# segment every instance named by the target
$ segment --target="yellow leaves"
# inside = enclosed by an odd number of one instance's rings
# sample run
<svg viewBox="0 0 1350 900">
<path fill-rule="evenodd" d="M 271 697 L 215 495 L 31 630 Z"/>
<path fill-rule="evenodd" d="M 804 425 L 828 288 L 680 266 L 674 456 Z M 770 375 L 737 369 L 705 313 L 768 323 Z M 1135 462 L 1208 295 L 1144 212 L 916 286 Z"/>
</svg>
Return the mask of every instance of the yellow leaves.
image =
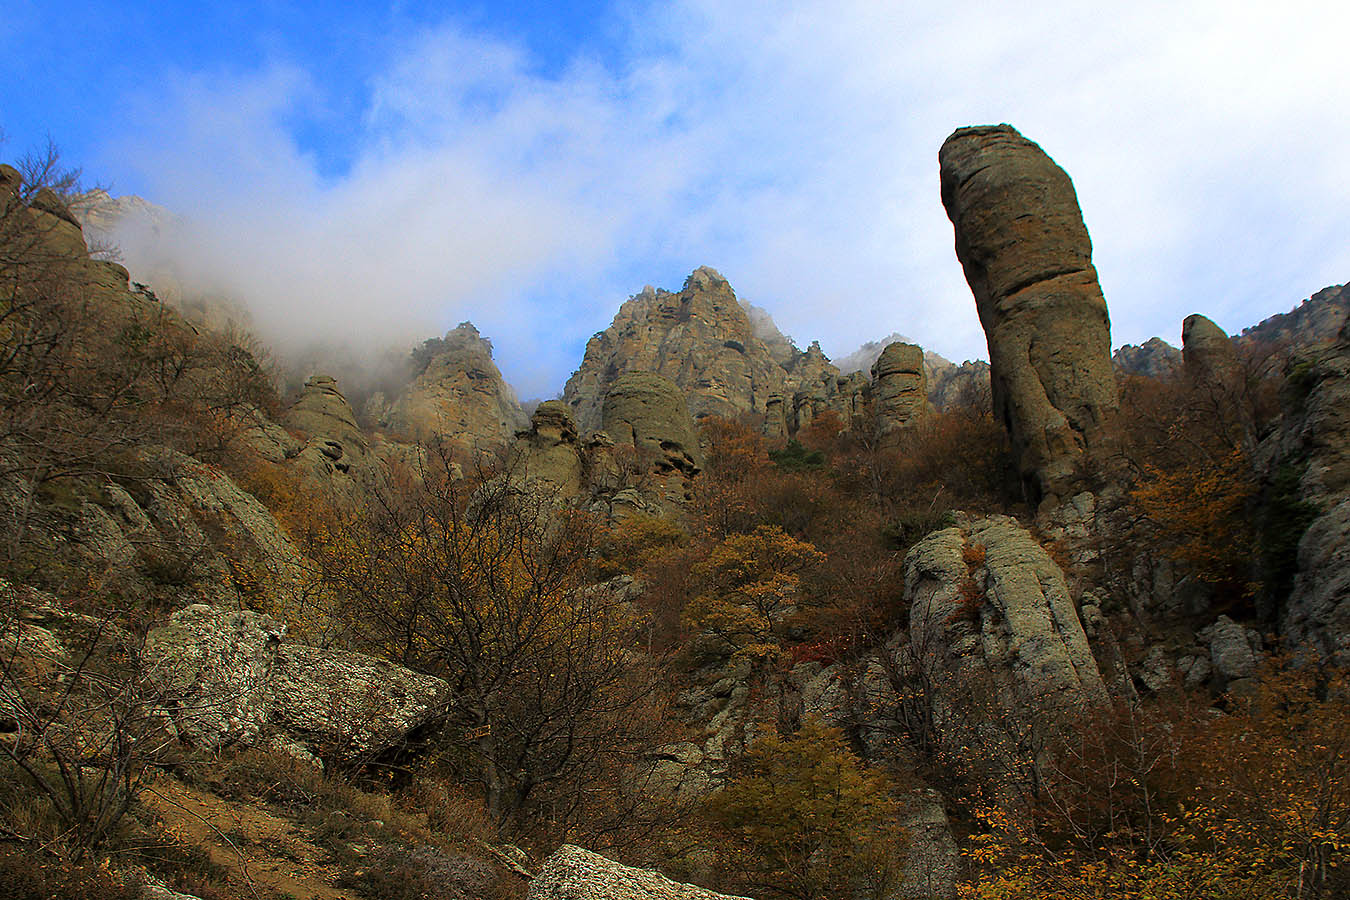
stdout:
<svg viewBox="0 0 1350 900">
<path fill-rule="evenodd" d="M 851 895 L 864 886 L 866 896 L 880 896 L 892 877 L 891 864 L 897 857 L 904 832 L 895 824 L 900 810 L 890 795 L 892 786 L 884 775 L 866 768 L 844 743 L 842 733 L 811 718 L 795 735 L 783 737 L 769 724 L 758 725 L 760 736 L 737 764 L 732 780 L 706 803 L 706 814 L 721 838 L 712 848 L 733 877 L 761 885 L 767 880 L 787 888 L 789 896 L 808 897 Z"/>
<path fill-rule="evenodd" d="M 1235 448 L 1216 461 L 1194 458 L 1181 465 L 1166 470 L 1150 464 L 1144 466 L 1143 480 L 1131 493 L 1132 500 L 1160 530 L 1163 540 L 1161 545 L 1167 555 L 1192 567 L 1199 578 L 1211 583 L 1232 582 L 1250 562 L 1254 540 L 1245 506 L 1256 491 L 1250 463 L 1244 451 Z"/>
<path fill-rule="evenodd" d="M 685 608 L 681 621 L 688 629 L 716 636 L 723 641 L 727 652 L 760 662 L 770 661 L 778 656 L 777 632 L 788 614 L 800 600 L 802 575 L 824 563 L 826 557 L 809 543 L 795 539 L 776 526 L 761 526 L 749 534 L 731 534 L 711 549 L 704 560 L 694 567 L 694 574 L 707 585 L 707 590 L 695 597 Z"/>
</svg>

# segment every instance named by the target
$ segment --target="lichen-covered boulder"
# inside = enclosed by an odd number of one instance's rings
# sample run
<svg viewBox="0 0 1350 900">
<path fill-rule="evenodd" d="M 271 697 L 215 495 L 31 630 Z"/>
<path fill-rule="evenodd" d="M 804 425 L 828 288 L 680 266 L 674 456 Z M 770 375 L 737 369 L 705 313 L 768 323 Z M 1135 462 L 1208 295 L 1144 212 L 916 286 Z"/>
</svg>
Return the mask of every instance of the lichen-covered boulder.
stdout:
<svg viewBox="0 0 1350 900">
<path fill-rule="evenodd" d="M 358 653 L 323 649 L 286 643 L 278 649 L 267 688 L 271 725 L 330 755 L 349 757 L 368 754 L 393 745 L 441 711 L 449 693 L 448 684 L 440 678 L 422 675 L 394 663 Z"/>
<path fill-rule="evenodd" d="M 530 885 L 527 900 L 725 900 L 728 896 L 692 885 L 675 882 L 654 871 L 625 866 L 597 854 L 572 845 L 564 845 L 546 859 L 541 869 Z"/>
<path fill-rule="evenodd" d="M 236 743 L 251 745 L 260 739 L 269 719 L 269 681 L 277 651 L 287 628 L 269 616 L 245 610 L 227 611 L 197 603 L 175 613 L 168 624 L 151 631 L 146 638 L 145 657 L 151 664 L 151 674 L 175 718 L 179 734 L 193 744 L 210 749 Z"/>
<path fill-rule="evenodd" d="M 344 759 L 359 758 L 397 745 L 404 737 L 442 710 L 450 692 L 446 681 L 417 673 L 396 664 L 357 653 L 315 648 L 288 641 L 285 626 L 265 615 L 245 610 L 229 610 L 197 604 L 176 612 L 165 626 L 150 631 L 144 655 L 184 738 L 203 748 L 260 744 L 267 735 L 282 735 L 324 755 Z"/>
</svg>

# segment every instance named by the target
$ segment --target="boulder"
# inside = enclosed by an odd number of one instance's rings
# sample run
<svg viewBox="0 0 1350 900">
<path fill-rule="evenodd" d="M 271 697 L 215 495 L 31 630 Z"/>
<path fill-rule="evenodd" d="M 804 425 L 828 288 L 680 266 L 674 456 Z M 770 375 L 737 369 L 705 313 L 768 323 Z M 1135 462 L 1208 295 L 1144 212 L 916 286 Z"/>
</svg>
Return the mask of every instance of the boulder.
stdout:
<svg viewBox="0 0 1350 900">
<path fill-rule="evenodd" d="M 1226 682 L 1254 675 L 1258 662 L 1258 657 L 1254 650 L 1247 630 L 1226 616 L 1221 615 L 1214 624 L 1201 633 L 1201 639 L 1209 642 L 1212 670 Z"/>
<path fill-rule="evenodd" d="M 269 719 L 268 684 L 278 648 L 287 629 L 269 616 L 249 611 L 227 611 L 196 603 L 172 615 L 170 623 L 148 633 L 144 653 L 151 662 L 151 677 L 170 701 L 179 734 L 194 745 L 211 749 L 235 743 L 250 745 L 258 742 Z"/>
<path fill-rule="evenodd" d="M 278 648 L 267 688 L 271 725 L 330 755 L 353 757 L 369 754 L 397 744 L 406 735 L 435 716 L 448 696 L 448 684 L 440 678 L 422 675 L 391 662 L 356 653 L 284 643 Z"/>
<path fill-rule="evenodd" d="M 989 348 L 994 409 L 1009 431 L 1027 496 L 1034 505 L 1074 494 L 1086 454 L 1097 445 L 1106 416 L 1119 405 L 1111 359 L 1108 309 L 1091 260 L 1091 243 L 1070 177 L 1035 144 L 1007 125 L 960 128 L 945 141 L 939 156 L 942 200 L 955 231 L 956 251 L 974 296 Z"/>
<path fill-rule="evenodd" d="M 441 709 L 450 689 L 445 681 L 357 653 L 307 647 L 286 640 L 286 627 L 270 617 L 248 610 L 235 611 L 197 604 L 176 612 L 165 626 L 150 631 L 145 648 L 153 677 L 168 699 L 181 736 L 208 750 L 231 744 L 258 745 L 267 736 L 280 735 L 326 755 L 347 759 L 360 758 L 394 746 Z"/>
<path fill-rule="evenodd" d="M 896 342 L 887 345 L 872 367 L 872 391 L 878 436 L 884 440 L 898 431 L 918 423 L 927 415 L 929 406 L 924 354 L 921 348 L 913 344 Z"/>
<path fill-rule="evenodd" d="M 573 845 L 564 845 L 546 859 L 538 874 L 530 884 L 526 900 L 722 900 L 728 896 L 692 885 L 675 882 L 652 870 L 629 867 Z"/>
</svg>

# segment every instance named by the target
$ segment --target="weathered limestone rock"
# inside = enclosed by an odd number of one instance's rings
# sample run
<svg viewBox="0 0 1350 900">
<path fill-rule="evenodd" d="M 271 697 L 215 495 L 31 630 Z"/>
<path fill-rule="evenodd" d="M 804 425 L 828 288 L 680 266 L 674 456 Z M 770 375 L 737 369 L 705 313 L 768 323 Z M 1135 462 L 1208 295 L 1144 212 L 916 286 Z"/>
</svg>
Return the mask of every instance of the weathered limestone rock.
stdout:
<svg viewBox="0 0 1350 900">
<path fill-rule="evenodd" d="M 917 345 L 897 342 L 887 346 L 872 367 L 872 387 L 877 433 L 883 440 L 900 430 L 918 423 L 927 415 L 929 405 L 924 353 Z"/>
<path fill-rule="evenodd" d="M 1253 647 L 1253 635 L 1227 616 L 1221 615 L 1214 624 L 1201 632 L 1200 638 L 1209 644 L 1212 670 L 1227 683 L 1236 679 L 1249 677 L 1255 673 L 1259 658 Z"/>
<path fill-rule="evenodd" d="M 1112 358 L 1113 366 L 1123 374 L 1157 378 L 1167 378 L 1176 374 L 1181 368 L 1183 364 L 1181 351 L 1159 338 L 1154 337 L 1140 345 L 1123 345 L 1115 351 Z"/>
<path fill-rule="evenodd" d="M 148 633 L 145 649 L 146 658 L 152 661 L 152 677 L 175 704 L 173 712 L 180 735 L 197 745 L 211 750 L 232 743 L 250 744 L 258 742 L 269 716 L 267 689 L 277 649 L 287 628 L 270 617 L 249 611 L 227 611 L 196 603 L 174 614 L 169 624 Z"/>
<path fill-rule="evenodd" d="M 332 376 L 316 375 L 308 380 L 300 397 L 282 417 L 283 424 L 301 435 L 304 443 L 287 461 L 288 466 L 302 475 L 311 488 L 333 501 L 351 503 L 358 499 L 370 465 L 370 446 L 356 420 L 355 413 Z"/>
<path fill-rule="evenodd" d="M 300 432 L 308 439 L 322 438 L 336 442 L 350 453 L 364 452 L 368 445 L 352 408 L 338 387 L 336 379 L 329 375 L 320 374 L 312 376 L 305 384 L 302 394 L 283 416 L 283 423 L 288 427 Z"/>
<path fill-rule="evenodd" d="M 957 253 L 975 298 L 989 346 L 994 408 L 1009 430 L 1028 498 L 1035 504 L 1072 495 L 1086 453 L 1095 446 L 1104 417 L 1119 404 L 1112 370 L 1108 311 L 1091 260 L 1091 244 L 1069 176 L 1036 145 L 1007 125 L 960 128 L 947 139 L 940 152 L 942 200 L 955 229 Z"/>
<path fill-rule="evenodd" d="M 1241 379 L 1241 371 L 1236 348 L 1232 340 L 1214 323 L 1203 315 L 1193 314 L 1184 319 L 1182 332 L 1183 344 L 1182 352 L 1186 374 L 1193 383 L 1227 391 L 1235 390 Z"/>
<path fill-rule="evenodd" d="M 1307 648 L 1341 665 L 1350 665 L 1350 318 L 1346 319 L 1337 341 L 1329 348 L 1309 350 L 1294 358 L 1283 403 L 1286 411 L 1279 431 L 1264 442 L 1257 453 L 1271 481 L 1283 469 L 1299 473 L 1298 498 L 1316 513 L 1297 545 L 1297 574 L 1280 618 L 1290 646 Z"/>
<path fill-rule="evenodd" d="M 442 338 L 428 342 L 413 355 L 419 371 L 413 382 L 396 402 L 386 424 L 416 437 L 442 436 L 468 447 L 501 447 L 529 424 L 514 394 L 504 381 L 492 357 L 492 346 L 471 323 L 465 321 Z"/>
<path fill-rule="evenodd" d="M 1016 774 L 1025 766 L 1030 749 L 1055 733 L 1081 709 L 1106 701 L 1107 693 L 1062 571 L 1029 533 L 1012 518 L 997 516 L 970 520 L 927 536 L 911 549 L 904 562 L 906 593 L 911 605 L 908 659 L 922 668 L 933 689 L 934 716 L 941 740 L 952 749 L 974 748 L 974 765 L 987 773 L 1014 773 L 1005 786 L 1014 793 L 1020 786 Z"/>
<path fill-rule="evenodd" d="M 602 415 L 603 430 L 620 446 L 626 445 L 635 448 L 640 458 L 648 458 L 651 470 L 661 475 L 678 473 L 691 477 L 701 471 L 702 462 L 694 429 L 683 394 L 675 384 L 658 374 L 635 372 L 622 375 L 614 382 L 604 400 Z"/>
<path fill-rule="evenodd" d="M 905 829 L 908 840 L 899 884 L 891 896 L 895 900 L 950 900 L 956 896 L 956 881 L 961 865 L 961 855 L 952 833 L 941 795 L 933 789 L 921 789 L 908 794 L 902 802 L 901 826 Z"/>
<path fill-rule="evenodd" d="M 569 380 L 563 394 L 584 434 L 600 428 L 604 401 L 617 378 L 628 372 L 657 373 L 679 386 L 695 419 L 713 415 L 736 419 L 747 413 L 762 418 L 771 436 L 789 436 L 826 408 L 839 410 L 838 372 L 815 344 L 801 352 L 774 327 L 767 313 L 739 300 L 725 278 L 709 267 L 700 267 L 687 278 L 679 294 L 647 287 L 624 303 L 609 328 L 590 339 L 581 365 Z"/>
<path fill-rule="evenodd" d="M 271 725 L 328 753 L 346 757 L 365 755 L 396 744 L 399 740 L 435 715 L 448 695 L 449 685 L 440 678 L 419 674 L 391 662 L 355 653 L 283 643 L 278 649 L 267 688 Z"/>
<path fill-rule="evenodd" d="M 286 641 L 286 627 L 265 615 L 195 604 L 175 613 L 168 624 L 149 633 L 145 653 L 155 680 L 174 704 L 173 713 L 180 735 L 200 746 L 212 749 L 230 744 L 255 745 L 268 733 L 278 732 L 316 751 L 349 759 L 391 747 L 438 711 L 450 688 L 442 679 L 418 674 L 392 663 L 355 653 L 312 648 Z"/>
<path fill-rule="evenodd" d="M 579 496 L 585 486 L 585 464 L 578 438 L 578 431 L 570 410 L 563 401 L 551 400 L 540 404 L 532 415 L 530 429 L 517 435 L 516 449 L 520 457 L 520 479 L 544 484 L 561 499 L 570 499 Z"/>
<path fill-rule="evenodd" d="M 723 900 L 728 897 L 693 885 L 677 883 L 651 870 L 628 867 L 573 845 L 564 845 L 546 859 L 541 869 L 530 885 L 527 900 Z"/>
</svg>

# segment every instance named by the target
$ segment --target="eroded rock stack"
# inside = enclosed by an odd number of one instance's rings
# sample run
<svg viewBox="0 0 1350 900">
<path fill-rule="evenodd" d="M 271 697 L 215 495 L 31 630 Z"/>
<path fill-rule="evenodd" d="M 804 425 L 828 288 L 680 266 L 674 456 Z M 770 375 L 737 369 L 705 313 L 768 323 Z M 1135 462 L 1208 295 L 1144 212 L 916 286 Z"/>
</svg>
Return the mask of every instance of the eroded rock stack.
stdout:
<svg viewBox="0 0 1350 900">
<path fill-rule="evenodd" d="M 905 558 L 905 593 L 911 604 L 908 657 L 931 687 L 939 740 L 995 782 L 1005 779 L 1010 797 L 1028 786 L 1020 781 L 1039 746 L 1073 721 L 1078 712 L 1106 701 L 1107 692 L 1062 570 L 1026 529 L 1007 516 L 965 519 L 956 526 L 930 534 L 912 548 Z"/>
<path fill-rule="evenodd" d="M 540 404 L 532 414 L 530 430 L 517 434 L 516 448 L 520 456 L 520 478 L 525 481 L 537 483 L 553 492 L 561 499 L 570 499 L 580 495 L 585 485 L 585 461 L 578 437 L 577 427 L 570 410 L 561 400 L 550 400 Z"/>
<path fill-rule="evenodd" d="M 872 388 L 877 434 L 885 441 L 903 429 L 919 422 L 929 411 L 928 390 L 923 349 L 914 344 L 895 342 L 886 347 L 872 366 Z"/>
<path fill-rule="evenodd" d="M 1035 144 L 1007 125 L 960 128 L 947 139 L 940 152 L 941 198 L 955 229 L 956 250 L 975 298 L 989 345 L 994 411 L 1008 427 L 1029 501 L 1062 500 L 1073 493 L 1085 453 L 1093 447 L 1106 414 L 1119 404 L 1112 370 L 1108 312 L 1091 259 L 1091 243 L 1069 176 Z"/>
</svg>

